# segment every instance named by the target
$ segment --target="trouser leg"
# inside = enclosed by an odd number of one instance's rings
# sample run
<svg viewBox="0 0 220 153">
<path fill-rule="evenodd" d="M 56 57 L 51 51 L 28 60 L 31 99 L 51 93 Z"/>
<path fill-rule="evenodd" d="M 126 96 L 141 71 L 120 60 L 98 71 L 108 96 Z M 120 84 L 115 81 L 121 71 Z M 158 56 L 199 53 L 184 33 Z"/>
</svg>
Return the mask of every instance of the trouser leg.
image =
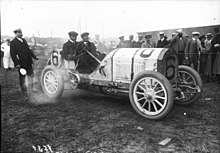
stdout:
<svg viewBox="0 0 220 153">
<path fill-rule="evenodd" d="M 33 91 L 33 78 L 34 76 L 33 69 L 29 69 L 28 71 L 27 69 L 27 77 L 26 75 L 27 79 L 28 91 Z"/>
<path fill-rule="evenodd" d="M 193 57 L 193 65 L 195 70 L 198 71 L 198 54 L 194 54 Z"/>
<path fill-rule="evenodd" d="M 27 91 L 27 87 L 25 83 L 25 75 L 22 75 L 19 71 L 19 78 L 20 86 L 22 91 Z"/>
<path fill-rule="evenodd" d="M 179 65 L 182 65 L 183 63 L 184 58 L 185 56 L 183 51 L 179 51 L 178 53 L 178 57 Z"/>
</svg>

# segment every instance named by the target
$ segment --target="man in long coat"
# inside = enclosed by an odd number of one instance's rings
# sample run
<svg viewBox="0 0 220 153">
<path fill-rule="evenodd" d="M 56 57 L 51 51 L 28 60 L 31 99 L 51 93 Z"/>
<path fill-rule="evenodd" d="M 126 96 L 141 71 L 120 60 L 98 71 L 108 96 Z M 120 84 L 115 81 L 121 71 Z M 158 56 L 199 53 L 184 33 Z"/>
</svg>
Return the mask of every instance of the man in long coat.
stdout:
<svg viewBox="0 0 220 153">
<path fill-rule="evenodd" d="M 14 30 L 15 35 L 16 35 L 14 39 L 11 41 L 10 46 L 10 53 L 15 66 L 19 71 L 19 78 L 21 90 L 25 93 L 27 93 L 27 91 L 32 91 L 33 87 L 33 76 L 34 76 L 32 64 L 33 64 L 33 59 L 38 60 L 38 59 L 35 55 L 30 49 L 25 39 L 21 37 L 23 36 L 21 29 L 16 29 L 18 30 Z M 21 74 L 20 69 L 22 68 L 26 70 L 26 74 L 26 75 L 23 74 Z M 27 74 L 28 80 L 29 81 L 25 83 L 25 77 Z M 28 83 L 28 87 L 27 89 L 26 83 Z"/>
<path fill-rule="evenodd" d="M 185 58 L 185 54 L 184 52 L 187 41 L 186 41 L 187 39 L 183 36 L 183 32 L 182 29 L 178 29 L 177 32 L 176 36 L 174 36 L 170 42 L 171 47 L 177 52 L 179 65 L 183 64 L 184 58 Z"/>
<path fill-rule="evenodd" d="M 198 70 L 199 50 L 199 45 L 198 41 L 200 33 L 198 32 L 193 32 L 192 35 L 193 35 L 192 39 L 189 39 L 186 45 L 185 50 L 185 58 L 191 62 L 192 63 L 195 70 Z"/>
</svg>

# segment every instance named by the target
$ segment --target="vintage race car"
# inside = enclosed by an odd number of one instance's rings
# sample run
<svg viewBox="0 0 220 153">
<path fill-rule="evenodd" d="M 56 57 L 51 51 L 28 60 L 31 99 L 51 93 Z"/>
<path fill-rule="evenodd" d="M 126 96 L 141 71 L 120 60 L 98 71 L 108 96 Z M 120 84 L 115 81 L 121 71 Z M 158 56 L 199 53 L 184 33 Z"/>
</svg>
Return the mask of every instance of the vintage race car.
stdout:
<svg viewBox="0 0 220 153">
<path fill-rule="evenodd" d="M 69 85 L 73 90 L 77 89 L 90 90 L 109 95 L 129 96 L 130 102 L 134 110 L 143 117 L 149 119 L 160 119 L 166 116 L 170 111 L 173 105 L 174 101 L 179 104 L 186 105 L 192 104 L 200 98 L 203 86 L 200 75 L 192 68 L 184 65 L 178 65 L 178 61 L 176 52 L 169 48 L 119 48 L 121 49 L 116 49 L 110 52 L 101 62 L 88 51 L 85 48 L 85 52 L 95 59 L 99 63 L 96 68 L 92 73 L 80 73 L 77 69 L 77 64 L 72 61 L 67 61 L 62 58 L 59 50 L 52 51 L 47 65 L 42 72 L 41 77 L 41 85 L 44 92 L 49 98 L 57 98 L 61 96 L 64 90 Z"/>
</svg>

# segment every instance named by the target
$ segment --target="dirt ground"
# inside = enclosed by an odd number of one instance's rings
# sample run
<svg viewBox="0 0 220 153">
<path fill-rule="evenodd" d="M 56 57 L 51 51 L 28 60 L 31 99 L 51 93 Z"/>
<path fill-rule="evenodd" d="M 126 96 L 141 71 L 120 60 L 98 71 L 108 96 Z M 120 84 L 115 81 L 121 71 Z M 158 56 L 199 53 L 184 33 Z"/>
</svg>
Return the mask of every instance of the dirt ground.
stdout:
<svg viewBox="0 0 220 153">
<path fill-rule="evenodd" d="M 163 120 L 154 121 L 145 119 L 137 115 L 133 110 L 128 99 L 117 98 L 80 90 L 66 90 L 61 98 L 56 101 L 51 101 L 44 96 L 41 92 L 35 90 L 34 95 L 26 96 L 20 92 L 18 81 L 18 74 L 16 70 L 5 72 L 1 68 L 0 72 L 1 92 L 1 118 L 2 122 L 1 139 L 1 152 L 23 152 L 27 153 L 36 152 L 46 152 L 45 150 L 49 148 L 54 152 L 63 153 L 72 153 L 76 152 L 83 153 L 220 153 L 220 134 L 219 130 L 220 120 L 220 85 L 215 83 L 205 84 L 203 93 L 201 99 L 192 106 L 186 107 L 175 105 L 169 114 Z M 165 146 L 158 143 L 167 138 L 171 139 Z M 35 71 L 38 76 L 41 73 Z M 45 148 L 44 150 L 39 150 Z"/>
</svg>

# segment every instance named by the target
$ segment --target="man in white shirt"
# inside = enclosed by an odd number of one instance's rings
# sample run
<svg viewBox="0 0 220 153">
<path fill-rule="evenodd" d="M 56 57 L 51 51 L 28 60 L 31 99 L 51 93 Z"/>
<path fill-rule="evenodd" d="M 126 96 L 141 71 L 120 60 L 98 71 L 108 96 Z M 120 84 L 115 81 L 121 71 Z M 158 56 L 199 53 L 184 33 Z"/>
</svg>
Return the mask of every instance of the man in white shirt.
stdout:
<svg viewBox="0 0 220 153">
<path fill-rule="evenodd" d="M 6 42 L 1 45 L 1 51 L 5 52 L 4 53 L 3 60 L 3 66 L 6 71 L 11 69 L 14 68 L 14 64 L 11 58 L 10 53 L 10 39 L 7 39 Z"/>
</svg>

